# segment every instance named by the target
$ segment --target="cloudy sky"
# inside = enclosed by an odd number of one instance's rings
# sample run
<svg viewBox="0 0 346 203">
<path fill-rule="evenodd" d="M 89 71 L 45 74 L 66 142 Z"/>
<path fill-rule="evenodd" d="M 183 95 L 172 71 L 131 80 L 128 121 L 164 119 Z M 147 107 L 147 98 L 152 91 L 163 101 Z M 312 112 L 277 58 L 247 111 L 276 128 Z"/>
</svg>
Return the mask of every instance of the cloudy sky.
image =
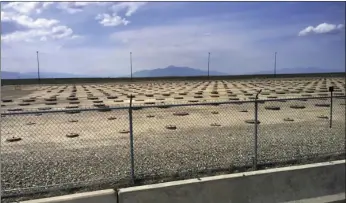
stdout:
<svg viewBox="0 0 346 203">
<path fill-rule="evenodd" d="M 233 74 L 242 74 L 260 71 L 273 70 L 274 52 L 278 52 L 277 69 L 304 67 L 330 68 L 344 70 L 345 66 L 345 2 L 198 2 L 69 2 L 35 2 L 1 3 L 1 68 L 6 71 L 31 72 L 36 71 L 36 51 L 39 51 L 41 71 L 101 76 L 109 76 L 128 75 L 130 63 L 129 51 L 133 53 L 133 71 L 166 67 L 170 65 L 206 69 L 208 52 L 211 52 L 211 70 Z"/>
</svg>

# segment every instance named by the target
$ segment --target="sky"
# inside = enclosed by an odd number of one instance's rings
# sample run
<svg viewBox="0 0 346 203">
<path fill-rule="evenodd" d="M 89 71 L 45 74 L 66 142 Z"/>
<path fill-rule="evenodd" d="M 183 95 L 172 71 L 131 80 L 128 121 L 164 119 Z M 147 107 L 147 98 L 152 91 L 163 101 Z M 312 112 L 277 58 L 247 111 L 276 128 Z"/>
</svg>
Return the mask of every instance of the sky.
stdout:
<svg viewBox="0 0 346 203">
<path fill-rule="evenodd" d="M 277 52 L 277 69 L 311 67 L 328 68 L 345 70 L 345 2 L 1 2 L 1 69 L 6 71 L 23 72 L 35 72 L 37 68 L 36 52 L 38 51 L 41 72 L 67 73 L 92 76 L 115 76 L 128 75 L 130 71 L 130 52 L 132 52 L 132 61 L 133 71 L 162 68 L 172 65 L 203 69 L 207 69 L 208 53 L 210 51 L 210 69 L 229 74 L 244 74 L 272 70 L 274 65 L 274 53 Z"/>
</svg>

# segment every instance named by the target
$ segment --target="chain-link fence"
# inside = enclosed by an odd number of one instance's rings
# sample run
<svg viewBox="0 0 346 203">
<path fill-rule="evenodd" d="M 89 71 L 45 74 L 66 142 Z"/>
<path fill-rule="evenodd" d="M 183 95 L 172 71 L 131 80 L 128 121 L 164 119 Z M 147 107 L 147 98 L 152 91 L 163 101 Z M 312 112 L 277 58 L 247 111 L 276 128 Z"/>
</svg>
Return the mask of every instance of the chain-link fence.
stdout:
<svg viewBox="0 0 346 203">
<path fill-rule="evenodd" d="M 258 117 L 260 124 L 258 127 L 258 163 L 270 164 L 274 162 L 281 162 L 290 161 L 301 162 L 307 159 L 312 159 L 321 155 L 345 153 L 345 113 L 344 98 L 333 98 L 334 107 L 332 111 L 331 106 L 331 98 L 314 98 L 302 99 L 285 99 L 266 101 L 258 105 Z"/>
<path fill-rule="evenodd" d="M 253 153 L 253 128 L 248 125 L 244 125 L 240 120 L 250 119 L 251 115 L 244 113 L 243 110 L 253 111 L 244 107 L 240 107 L 239 102 L 235 103 L 218 103 L 189 106 L 184 105 L 145 107 L 138 109 L 133 112 L 134 119 L 133 121 L 135 169 L 136 178 L 142 179 L 149 176 L 153 177 L 178 178 L 192 177 L 201 172 L 211 173 L 214 171 L 218 171 L 232 168 L 234 166 L 251 166 Z"/>
<path fill-rule="evenodd" d="M 9 112 L 1 114 L 1 148 L 2 186 L 3 196 L 7 196 L 61 189 L 83 187 L 99 188 L 104 186 L 113 187 L 162 180 L 173 180 L 222 173 L 250 170 L 273 164 L 286 162 L 303 163 L 307 160 L 316 160 L 320 157 L 345 156 L 345 96 L 335 96 L 257 100 L 256 96 L 250 100 L 205 103 L 195 100 L 187 104 L 149 104 L 112 108 L 80 109 L 37 111 Z"/>
<path fill-rule="evenodd" d="M 113 109 L 76 109 L 49 111 L 35 111 L 15 113 L 8 113 L 2 114 L 1 123 L 1 155 L 2 189 L 4 195 L 18 193 L 24 194 L 28 193 L 46 191 L 44 190 L 71 188 L 85 186 L 91 186 L 96 187 L 100 184 L 105 184 L 117 182 L 130 178 L 130 140 L 126 131 L 129 127 L 128 114 L 128 109 Z"/>
</svg>

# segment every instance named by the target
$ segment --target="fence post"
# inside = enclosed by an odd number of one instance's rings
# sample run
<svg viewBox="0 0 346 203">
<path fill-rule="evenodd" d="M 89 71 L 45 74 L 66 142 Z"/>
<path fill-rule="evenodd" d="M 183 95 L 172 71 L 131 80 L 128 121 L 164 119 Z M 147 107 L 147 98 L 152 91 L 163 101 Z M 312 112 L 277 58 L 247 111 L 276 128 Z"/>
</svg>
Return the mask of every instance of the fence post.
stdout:
<svg viewBox="0 0 346 203">
<path fill-rule="evenodd" d="M 136 183 L 135 182 L 134 165 L 134 154 L 133 137 L 133 127 L 132 110 L 132 94 L 130 97 L 129 114 L 129 125 L 130 141 L 130 150 L 131 166 L 131 176 L 132 184 Z"/>
<path fill-rule="evenodd" d="M 262 90 L 259 90 L 257 94 L 256 93 L 255 102 L 255 111 L 254 109 L 255 121 L 254 138 L 254 151 L 253 168 L 255 170 L 257 170 L 257 166 L 258 152 L 258 100 L 258 96 Z"/>
<path fill-rule="evenodd" d="M 330 118 L 329 127 L 332 128 L 332 123 L 333 109 L 333 95 L 334 87 L 332 86 L 329 87 L 330 95 Z"/>
</svg>

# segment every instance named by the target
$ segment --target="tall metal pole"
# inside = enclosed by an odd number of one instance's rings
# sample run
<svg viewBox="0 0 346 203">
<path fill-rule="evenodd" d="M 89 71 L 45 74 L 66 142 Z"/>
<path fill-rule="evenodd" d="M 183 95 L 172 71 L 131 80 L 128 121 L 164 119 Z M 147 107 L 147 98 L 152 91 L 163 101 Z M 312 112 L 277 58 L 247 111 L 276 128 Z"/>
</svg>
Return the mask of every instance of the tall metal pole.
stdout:
<svg viewBox="0 0 346 203">
<path fill-rule="evenodd" d="M 333 92 L 331 92 L 330 105 L 330 120 L 329 127 L 332 128 L 332 124 L 333 110 Z"/>
<path fill-rule="evenodd" d="M 37 56 L 37 67 L 38 81 L 39 85 L 41 83 L 40 78 L 40 71 L 39 58 L 39 52 L 38 51 L 36 52 Z"/>
<path fill-rule="evenodd" d="M 210 52 L 208 52 L 208 81 L 210 77 Z"/>
<path fill-rule="evenodd" d="M 333 94 L 334 88 L 332 85 L 330 88 L 329 86 L 330 96 L 330 116 L 329 127 L 332 128 L 332 124 L 333 110 Z"/>
<path fill-rule="evenodd" d="M 276 62 L 277 52 L 275 52 L 274 66 L 274 77 L 276 77 Z"/>
<path fill-rule="evenodd" d="M 136 183 L 135 182 L 134 162 L 134 148 L 133 131 L 133 126 L 132 103 L 133 98 L 131 93 L 130 101 L 129 112 L 129 124 L 130 142 L 130 149 L 131 167 L 131 176 L 132 184 Z"/>
<path fill-rule="evenodd" d="M 253 165 L 253 169 L 256 170 L 257 170 L 258 153 L 258 97 L 262 90 L 260 89 L 257 93 L 255 97 L 255 108 L 254 113 L 255 121 L 254 119 L 255 124 L 254 133 L 254 150 Z"/>
<path fill-rule="evenodd" d="M 130 62 L 131 76 L 131 82 L 132 80 L 132 52 L 130 52 Z"/>
</svg>

